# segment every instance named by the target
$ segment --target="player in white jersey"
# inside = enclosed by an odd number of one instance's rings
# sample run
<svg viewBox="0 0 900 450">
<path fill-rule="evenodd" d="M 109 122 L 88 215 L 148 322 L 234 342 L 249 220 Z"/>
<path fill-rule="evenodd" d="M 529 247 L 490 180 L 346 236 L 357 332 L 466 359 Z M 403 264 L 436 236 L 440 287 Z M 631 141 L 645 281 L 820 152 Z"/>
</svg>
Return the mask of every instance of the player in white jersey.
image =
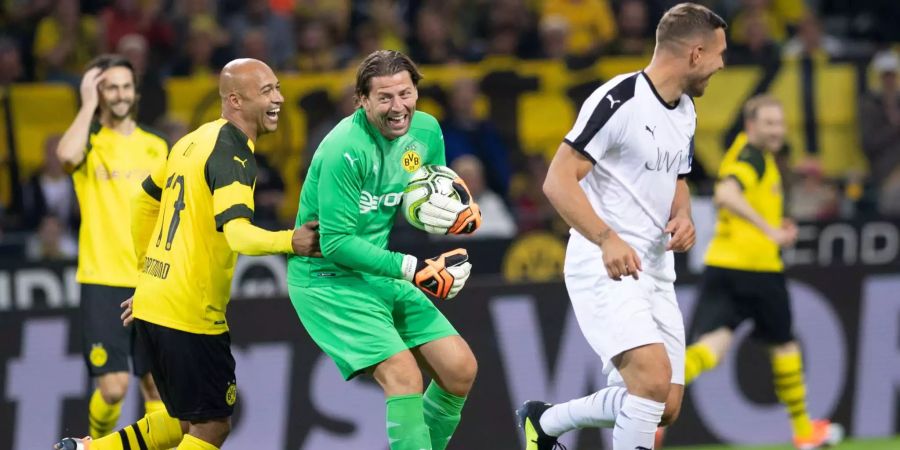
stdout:
<svg viewBox="0 0 900 450">
<path fill-rule="evenodd" d="M 554 405 L 536 401 L 526 402 L 517 412 L 527 443 L 526 450 L 556 449 L 558 436 L 572 429 L 587 427 L 613 427 L 614 450 L 651 450 L 658 425 L 671 423 L 679 413 L 684 387 L 684 323 L 675 298 L 673 283 L 675 279 L 673 251 L 685 252 L 693 245 L 695 236 L 687 184 L 683 177 L 691 168 L 696 117 L 692 97 L 702 95 L 712 75 L 724 67 L 725 22 L 708 8 L 685 2 L 668 10 L 658 24 L 653 59 L 644 71 L 617 76 L 597 89 L 584 103 L 574 126 L 556 152 L 543 187 L 551 203 L 572 228 L 565 263 L 565 281 L 578 323 L 586 339 L 602 360 L 611 386 L 586 397 Z"/>
</svg>

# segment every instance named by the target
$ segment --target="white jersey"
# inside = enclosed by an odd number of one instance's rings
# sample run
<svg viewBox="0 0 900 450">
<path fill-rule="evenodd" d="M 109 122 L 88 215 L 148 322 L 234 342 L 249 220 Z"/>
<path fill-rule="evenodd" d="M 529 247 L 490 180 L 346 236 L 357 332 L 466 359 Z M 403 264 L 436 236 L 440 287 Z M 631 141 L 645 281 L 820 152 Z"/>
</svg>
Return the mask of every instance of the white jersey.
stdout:
<svg viewBox="0 0 900 450">
<path fill-rule="evenodd" d="M 683 93 L 676 106 L 667 105 L 661 98 L 645 73 L 638 72 L 617 76 L 595 90 L 582 106 L 574 126 L 564 141 L 594 163 L 593 169 L 579 182 L 597 215 L 635 249 L 641 259 L 643 271 L 662 280 L 675 281 L 673 253 L 664 249 L 670 237 L 663 231 L 669 219 L 678 175 L 690 173 L 693 155 L 693 138 L 696 126 L 696 115 L 692 99 Z M 599 270 L 587 261 L 603 258 L 600 249 L 573 228 L 571 239 L 578 241 L 569 245 L 566 257 L 567 272 L 581 267 Z"/>
</svg>

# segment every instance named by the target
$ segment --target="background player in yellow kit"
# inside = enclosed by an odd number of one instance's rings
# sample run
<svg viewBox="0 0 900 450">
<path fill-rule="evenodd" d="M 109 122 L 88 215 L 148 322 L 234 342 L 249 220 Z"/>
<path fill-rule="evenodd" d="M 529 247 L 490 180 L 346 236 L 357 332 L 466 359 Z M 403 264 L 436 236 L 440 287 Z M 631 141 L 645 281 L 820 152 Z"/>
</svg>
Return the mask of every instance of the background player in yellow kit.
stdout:
<svg viewBox="0 0 900 450">
<path fill-rule="evenodd" d="M 761 95 L 748 100 L 744 108 L 746 138 L 739 138 L 728 151 L 719 170 L 719 180 L 715 188 L 714 201 L 719 210 L 714 236 L 707 250 L 699 300 L 690 336 L 700 337 L 686 349 L 685 380 L 688 385 L 700 374 L 715 367 L 731 345 L 734 330 L 743 320 L 752 319 L 754 324 L 753 336 L 770 347 L 776 395 L 789 412 L 796 447 L 803 450 L 817 448 L 839 442 L 843 434 L 841 427 L 826 420 L 812 421 L 808 414 L 800 348 L 792 333 L 792 318 L 779 247 L 792 245 L 797 238 L 797 227 L 783 216 L 783 191 L 781 178 L 774 155 L 784 144 L 786 130 L 782 106 L 773 96 Z"/>
<path fill-rule="evenodd" d="M 238 59 L 224 66 L 218 85 L 222 101 L 222 117 L 199 127 L 176 143 L 166 163 L 143 181 L 143 191 L 135 198 L 132 232 L 142 271 L 133 299 L 125 302 L 124 321 L 131 322 L 131 306 L 138 340 L 146 345 L 153 375 L 171 417 L 152 414 L 114 434 L 98 440 L 65 438 L 56 445 L 56 449 L 89 450 L 165 449 L 176 446 L 180 450 L 218 450 L 230 432 L 231 418 L 237 398 L 235 362 L 230 350 L 230 336 L 225 316 L 237 253 L 253 255 L 298 253 L 307 256 L 320 255 L 314 222 L 305 223 L 295 230 L 270 232 L 251 224 L 254 208 L 253 193 L 257 170 L 254 152 L 257 137 L 275 131 L 283 99 L 277 78 L 267 65 L 254 59 Z"/>
<path fill-rule="evenodd" d="M 115 428 L 129 383 L 129 356 L 133 357 L 133 373 L 140 378 L 147 413 L 164 409 L 150 374 L 145 354 L 140 347 L 132 347 L 134 332 L 132 327 L 123 328 L 120 323 L 120 302 L 133 295 L 138 277 L 137 262 L 131 236 L 131 226 L 128 213 L 131 200 L 149 173 L 164 163 L 168 152 L 167 141 L 134 121 L 137 81 L 133 67 L 127 59 L 117 55 L 103 55 L 90 63 L 81 83 L 81 107 L 75 119 L 60 141 L 57 151 L 59 158 L 72 174 L 73 182 L 81 210 L 77 279 L 81 286 L 82 341 L 84 357 L 90 374 L 95 380 L 96 388 L 89 402 L 90 436 L 97 438 L 107 434 Z"/>
</svg>

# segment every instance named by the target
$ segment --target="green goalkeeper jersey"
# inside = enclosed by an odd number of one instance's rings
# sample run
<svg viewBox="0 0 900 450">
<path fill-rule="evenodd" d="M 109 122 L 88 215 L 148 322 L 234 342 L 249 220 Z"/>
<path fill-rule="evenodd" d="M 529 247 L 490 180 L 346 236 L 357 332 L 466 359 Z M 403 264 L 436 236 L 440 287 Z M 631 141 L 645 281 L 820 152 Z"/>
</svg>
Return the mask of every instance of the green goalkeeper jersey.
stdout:
<svg viewBox="0 0 900 450">
<path fill-rule="evenodd" d="M 352 115 L 344 119 L 324 138 L 313 157 L 308 175 L 303 185 L 296 223 L 297 227 L 311 220 L 319 220 L 320 244 L 324 258 L 291 256 L 288 261 L 288 285 L 299 286 L 331 284 L 339 279 L 359 279 L 369 275 L 402 278 L 402 254 L 386 250 L 395 215 L 402 202 L 403 192 L 412 174 L 424 164 L 446 165 L 443 136 L 437 121 L 433 116 L 420 111 L 414 112 L 408 133 L 389 142 L 368 120 L 362 107 Z"/>
</svg>

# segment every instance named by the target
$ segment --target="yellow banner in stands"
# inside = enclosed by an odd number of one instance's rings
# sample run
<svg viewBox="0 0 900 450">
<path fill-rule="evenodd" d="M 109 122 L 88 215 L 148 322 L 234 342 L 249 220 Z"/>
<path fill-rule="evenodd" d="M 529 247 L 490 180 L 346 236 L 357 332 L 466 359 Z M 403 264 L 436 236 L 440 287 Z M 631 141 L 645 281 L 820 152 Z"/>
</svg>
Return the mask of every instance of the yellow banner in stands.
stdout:
<svg viewBox="0 0 900 450">
<path fill-rule="evenodd" d="M 583 99 L 602 82 L 620 73 L 639 70 L 647 63 L 643 58 L 608 58 L 586 69 L 572 70 L 557 62 L 492 58 L 477 64 L 460 66 L 422 67 L 419 108 L 441 118 L 446 116 L 444 105 L 458 79 L 468 77 L 480 81 L 483 93 L 477 108 L 480 114 L 493 120 L 505 138 L 527 155 L 540 154 L 550 158 L 572 124 Z M 767 87 L 769 91 L 784 102 L 790 129 L 789 139 L 795 158 L 801 158 L 807 150 L 810 133 L 815 137 L 826 174 L 838 177 L 849 172 L 864 172 L 867 166 L 860 150 L 857 128 L 857 75 L 852 65 L 816 62 L 813 67 L 814 89 L 810 99 L 804 98 L 801 69 L 796 63 L 785 62 Z M 352 92 L 356 73 L 348 71 L 307 75 L 281 75 L 284 102 L 278 133 L 261 139 L 257 147 L 281 173 L 288 190 L 282 211 L 287 218 L 293 215 L 299 191 L 302 170 L 309 159 L 309 141 L 335 123 L 339 114 L 338 102 Z M 76 113 L 75 90 L 58 85 L 15 85 L 11 91 L 15 144 L 20 164 L 20 179 L 26 179 L 39 169 L 43 159 L 42 144 L 49 135 L 63 132 Z M 708 174 L 714 174 L 725 149 L 724 139 L 739 117 L 741 106 L 763 79 L 764 71 L 755 67 L 733 67 L 713 77 L 704 97 L 696 99 L 698 114 L 695 163 L 699 163 Z M 215 77 L 168 80 L 167 91 L 170 118 L 184 122 L 189 129 L 219 116 L 219 100 Z M 0 195 L 6 205 L 9 201 L 9 182 L 2 184 Z M 803 105 L 811 101 L 816 120 L 806 117 Z M 0 146 L 0 162 L 7 153 L 4 141 Z"/>
</svg>

